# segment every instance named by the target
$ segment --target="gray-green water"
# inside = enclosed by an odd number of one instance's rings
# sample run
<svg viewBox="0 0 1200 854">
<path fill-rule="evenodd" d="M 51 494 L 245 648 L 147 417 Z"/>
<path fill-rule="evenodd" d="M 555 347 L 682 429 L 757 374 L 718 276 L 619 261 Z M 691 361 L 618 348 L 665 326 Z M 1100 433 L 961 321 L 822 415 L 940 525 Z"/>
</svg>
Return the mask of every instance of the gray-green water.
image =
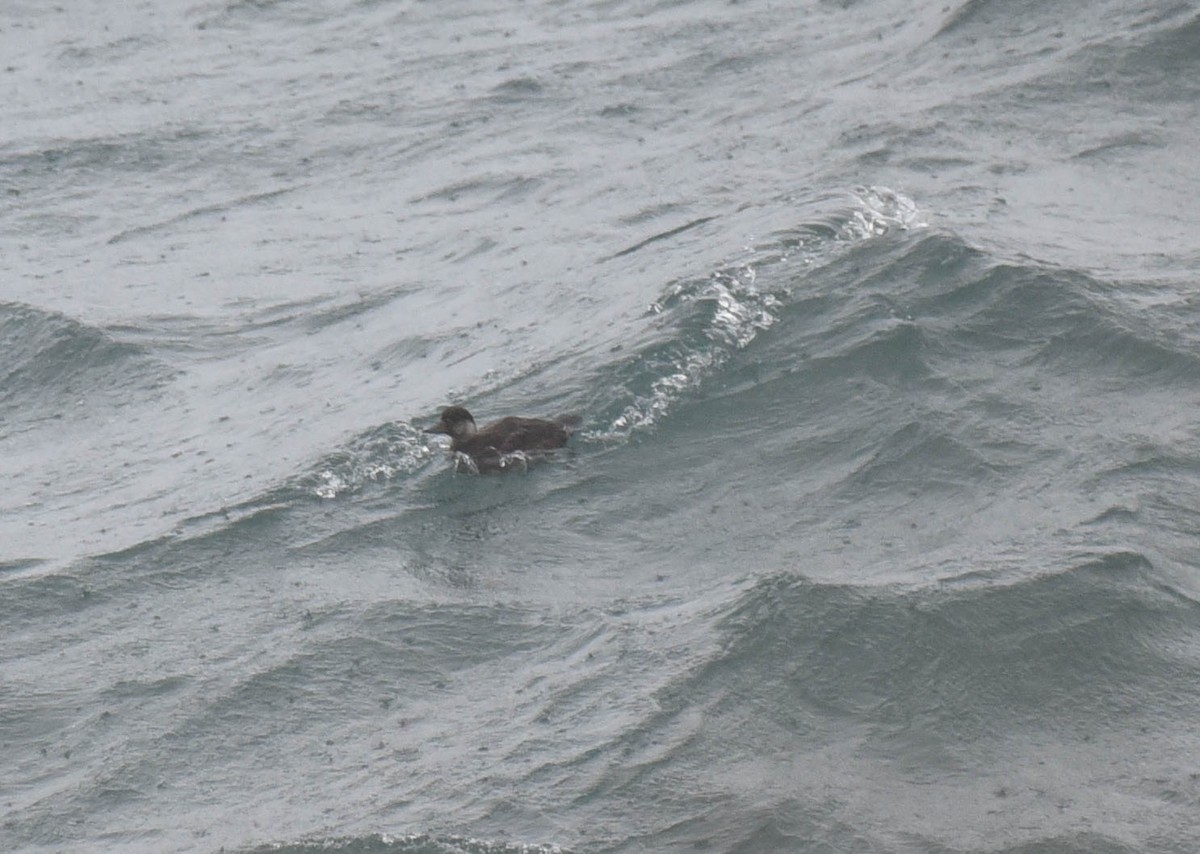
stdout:
<svg viewBox="0 0 1200 854">
<path fill-rule="evenodd" d="M 1200 497 L 1197 135 L 1200 131 L 1200 18 L 1192 4 L 462 2 L 70 3 L 0 9 L 0 692 L 0 848 L 6 851 L 579 852 L 1191 852 L 1200 847 Z M 461 475 L 421 431 L 449 401 L 490 416 L 581 412 L 585 422 L 570 451 L 528 473 L 491 479 Z"/>
</svg>

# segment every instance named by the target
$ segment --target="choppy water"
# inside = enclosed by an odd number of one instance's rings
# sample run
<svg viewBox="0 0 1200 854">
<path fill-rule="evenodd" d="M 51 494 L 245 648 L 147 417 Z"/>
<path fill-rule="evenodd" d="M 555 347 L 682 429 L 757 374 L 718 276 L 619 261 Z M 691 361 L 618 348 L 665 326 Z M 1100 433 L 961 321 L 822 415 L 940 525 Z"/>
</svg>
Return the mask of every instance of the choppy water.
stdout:
<svg viewBox="0 0 1200 854">
<path fill-rule="evenodd" d="M 1155 2 L 499 2 L 68 2 L 0 8 L 0 846 L 4 851 L 575 852 L 1193 852 L 1200 848 L 1200 325 L 1200 170 L 1200 12 L 1193 3 Z M 487 416 L 581 412 L 585 425 L 571 452 L 522 476 L 461 475 L 419 431 L 450 401 Z"/>
</svg>

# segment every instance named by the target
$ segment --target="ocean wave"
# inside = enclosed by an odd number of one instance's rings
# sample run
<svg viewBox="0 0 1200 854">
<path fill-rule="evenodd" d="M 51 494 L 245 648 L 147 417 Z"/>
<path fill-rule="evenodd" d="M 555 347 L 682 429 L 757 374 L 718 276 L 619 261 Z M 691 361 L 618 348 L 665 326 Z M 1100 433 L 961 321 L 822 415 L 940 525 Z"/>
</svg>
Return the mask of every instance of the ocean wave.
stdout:
<svg viewBox="0 0 1200 854">
<path fill-rule="evenodd" d="M 749 346 L 761 333 L 775 325 L 792 294 L 786 283 L 773 281 L 766 287 L 760 281 L 760 273 L 791 263 L 809 266 L 871 238 L 925 224 L 922 215 L 914 201 L 884 187 L 859 188 L 846 198 L 817 200 L 811 218 L 798 226 L 774 233 L 746 250 L 745 256 L 703 278 L 674 282 L 646 311 L 656 328 L 672 330 L 668 338 L 646 346 L 599 381 L 610 383 L 610 398 L 592 418 L 602 425 L 585 434 L 587 438 L 602 441 L 621 439 L 653 427 L 684 396 L 695 391 L 704 380 L 727 364 L 733 355 Z"/>
<path fill-rule="evenodd" d="M 245 854 L 569 854 L 569 850 L 553 844 L 503 842 L 452 835 L 411 834 L 405 835 L 370 834 L 364 836 L 295 842 L 278 842 L 243 850 Z"/>
<path fill-rule="evenodd" d="M 928 231 L 910 241 L 869 243 L 806 276 L 807 299 L 785 303 L 777 319 L 798 329 L 788 342 L 811 359 L 813 369 L 855 377 L 875 377 L 894 382 L 955 383 L 960 389 L 1003 376 L 998 370 L 1024 372 L 1032 382 L 1056 376 L 1087 383 L 1105 383 L 1117 378 L 1135 383 L 1150 377 L 1165 383 L 1190 385 L 1200 373 L 1200 360 L 1180 334 L 1174 306 L 1131 304 L 1131 286 L 1025 260 L 1022 264 L 988 256 L 949 231 Z"/>
<path fill-rule="evenodd" d="M 872 453 L 848 474 L 841 488 L 860 495 L 863 489 L 887 486 L 908 488 L 918 483 L 924 493 L 937 488 L 947 489 L 977 484 L 995 473 L 996 467 L 983 453 L 948 432 L 918 421 L 903 424 L 893 431 L 876 447 Z"/>
<path fill-rule="evenodd" d="M 139 346 L 117 340 L 105 332 L 60 314 L 17 303 L 0 303 L 0 349 L 5 353 L 5 363 L 0 369 L 0 405 L 8 409 L 7 417 L 14 420 L 29 420 L 91 413 L 94 405 L 105 400 L 109 406 L 130 403 L 130 391 L 140 397 L 160 387 L 172 376 L 172 372 Z"/>
<path fill-rule="evenodd" d="M 428 463 L 435 455 L 418 429 L 407 424 L 389 423 L 370 430 L 352 439 L 341 449 L 331 454 L 315 466 L 313 472 L 301 478 L 299 483 L 300 489 L 328 500 L 344 493 L 357 491 L 369 483 L 387 481 L 401 475 L 412 474 Z"/>
<path fill-rule="evenodd" d="M 935 728 L 951 744 L 967 745 L 974 739 L 1023 730 L 1032 724 L 1069 731 L 1079 719 L 1096 728 L 1124 726 L 1123 716 L 1135 713 L 1135 698 L 1143 691 L 1170 691 L 1181 710 L 1200 704 L 1200 689 L 1181 696 L 1177 691 L 1190 657 L 1179 655 L 1183 636 L 1200 642 L 1200 606 L 1162 582 L 1144 554 L 1120 550 L 1061 557 L 1040 572 L 1015 567 L 998 577 L 981 578 L 978 566 L 927 584 L 876 587 L 812 582 L 789 574 L 768 575 L 742 594 L 721 622 L 723 649 L 700 677 L 719 690 L 738 692 L 746 679 L 771 687 L 773 709 L 807 709 L 810 715 L 857 715 L 900 733 L 911 727 Z"/>
<path fill-rule="evenodd" d="M 779 320 L 790 294 L 787 284 L 758 287 L 759 269 L 794 263 L 809 267 L 870 238 L 924 225 L 923 215 L 911 199 L 882 187 L 858 188 L 847 196 L 831 196 L 812 201 L 812 215 L 801 225 L 772 233 L 747 250 L 748 256 L 701 279 L 683 280 L 672 285 L 646 310 L 653 342 L 640 347 L 633 358 L 605 367 L 589 393 L 587 428 L 580 435 L 582 443 L 605 444 L 652 428 L 683 397 L 691 393 Z M 405 424 L 388 424 L 365 432 L 315 466 L 313 473 L 300 477 L 300 489 L 325 499 L 360 490 L 366 483 L 386 481 L 418 472 L 434 456 L 420 433 Z"/>
<path fill-rule="evenodd" d="M 1179 4 L 1164 15 L 1156 10 L 1150 19 L 1137 29 L 1152 28 L 1150 35 L 1092 48 L 1089 52 L 1092 68 L 1097 71 L 1103 70 L 1111 85 L 1134 90 L 1139 101 L 1149 99 L 1190 103 L 1194 101 L 1197 88 L 1196 80 L 1200 72 L 1200 16 L 1185 4 Z"/>
</svg>

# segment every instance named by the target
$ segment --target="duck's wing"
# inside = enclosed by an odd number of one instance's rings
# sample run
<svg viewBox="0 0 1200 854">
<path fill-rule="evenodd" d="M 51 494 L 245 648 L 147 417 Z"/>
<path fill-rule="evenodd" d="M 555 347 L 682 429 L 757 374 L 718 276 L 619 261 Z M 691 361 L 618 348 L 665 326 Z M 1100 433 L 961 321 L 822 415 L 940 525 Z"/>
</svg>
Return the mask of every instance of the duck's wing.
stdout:
<svg viewBox="0 0 1200 854">
<path fill-rule="evenodd" d="M 502 454 L 520 451 L 545 450 L 562 447 L 566 443 L 568 436 L 567 431 L 558 423 L 538 419 L 515 417 L 507 417 L 486 428 L 484 432 L 495 440 L 488 443 Z"/>
<path fill-rule="evenodd" d="M 565 432 L 569 435 L 577 430 L 582 424 L 583 420 L 582 416 L 576 413 L 567 413 L 555 416 L 553 420 L 556 424 L 563 428 Z"/>
</svg>

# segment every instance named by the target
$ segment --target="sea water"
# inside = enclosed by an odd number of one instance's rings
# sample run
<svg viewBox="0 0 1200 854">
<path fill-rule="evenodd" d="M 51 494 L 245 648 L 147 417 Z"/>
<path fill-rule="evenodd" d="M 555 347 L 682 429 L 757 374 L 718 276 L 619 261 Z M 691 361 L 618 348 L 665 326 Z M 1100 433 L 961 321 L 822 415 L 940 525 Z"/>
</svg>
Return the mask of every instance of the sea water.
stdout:
<svg viewBox="0 0 1200 854">
<path fill-rule="evenodd" d="M 5 4 L 0 18 L 0 850 L 18 852 L 969 852 L 1193 852 L 1200 848 L 1200 303 L 1200 13 L 1192 2 L 553 0 L 159 0 L 125 4 L 70 0 Z M 420 433 L 451 402 L 490 417 L 580 413 L 571 449 L 525 473 L 481 478 L 455 471 L 442 442 Z"/>
</svg>

